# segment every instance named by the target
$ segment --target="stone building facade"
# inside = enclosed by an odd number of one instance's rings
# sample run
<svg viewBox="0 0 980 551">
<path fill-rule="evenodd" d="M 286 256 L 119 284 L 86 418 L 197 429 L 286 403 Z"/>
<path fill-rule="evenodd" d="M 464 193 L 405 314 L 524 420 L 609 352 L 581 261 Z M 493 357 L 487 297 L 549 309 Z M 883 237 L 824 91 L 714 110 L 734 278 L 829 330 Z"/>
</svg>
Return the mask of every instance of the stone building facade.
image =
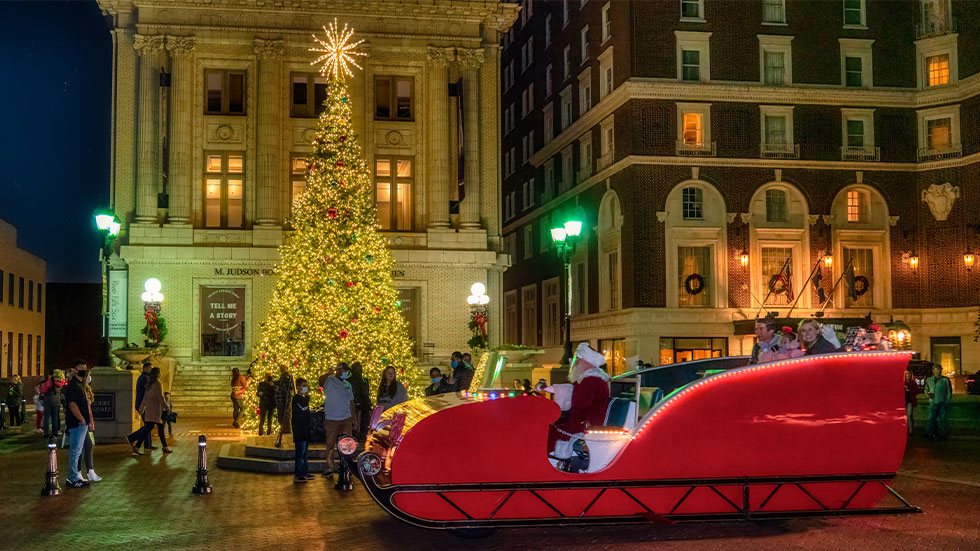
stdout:
<svg viewBox="0 0 980 551">
<path fill-rule="evenodd" d="M 100 0 L 113 40 L 111 203 L 123 224 L 110 284 L 113 343 L 142 342 L 144 281 L 152 277 L 161 280 L 170 355 L 180 363 L 179 372 L 214 369 L 222 372 L 249 364 L 276 281 L 272 273 L 288 223 L 292 199 L 303 190 L 305 165 L 326 85 L 311 63 L 312 34 L 333 21 L 353 26 L 367 56 L 349 84 L 355 113 L 354 125 L 377 184 L 381 227 L 396 262 L 395 279 L 421 362 L 437 362 L 469 339 L 467 297 L 472 282 L 485 282 L 490 296 L 491 339 L 500 339 L 502 274 L 510 259 L 500 251 L 499 181 L 498 170 L 499 38 L 516 16 L 517 6 L 483 1 L 379 1 L 313 0 L 298 2 L 155 0 Z M 219 294 L 231 322 L 217 327 L 207 319 Z"/>
<path fill-rule="evenodd" d="M 637 359 L 661 363 L 749 352 L 754 336 L 736 329 L 766 310 L 808 318 L 822 309 L 826 318 L 871 318 L 881 323 L 902 320 L 912 328 L 912 347 L 950 372 L 972 372 L 980 366 L 980 347 L 973 340 L 980 276 L 964 259 L 980 245 L 978 209 L 980 156 L 980 3 L 956 0 L 794 0 L 525 1 L 519 20 L 504 38 L 502 59 L 503 195 L 505 249 L 515 260 L 504 276 L 505 340 L 546 348 L 546 363 L 560 357 L 562 306 L 561 268 L 550 243 L 549 229 L 574 214 L 585 218 L 584 230 L 572 268 L 572 341 L 588 341 L 604 350 L 618 372 Z M 855 270 L 856 301 L 844 281 L 832 289 L 850 265 Z M 822 302 L 812 284 L 799 293 L 811 275 L 819 274 L 828 302 Z"/>
<path fill-rule="evenodd" d="M 47 343 L 45 337 L 46 277 L 46 261 L 18 246 L 16 226 L 0 219 L 0 378 L 8 378 L 15 373 L 24 377 L 35 377 L 43 374 L 45 358 L 44 348 Z"/>
</svg>

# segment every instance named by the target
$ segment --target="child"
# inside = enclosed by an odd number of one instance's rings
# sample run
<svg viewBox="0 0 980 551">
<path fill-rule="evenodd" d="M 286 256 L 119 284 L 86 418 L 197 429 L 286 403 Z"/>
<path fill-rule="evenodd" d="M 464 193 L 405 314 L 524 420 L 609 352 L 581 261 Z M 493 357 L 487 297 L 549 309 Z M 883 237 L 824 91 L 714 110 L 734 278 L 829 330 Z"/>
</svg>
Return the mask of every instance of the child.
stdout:
<svg viewBox="0 0 980 551">
<path fill-rule="evenodd" d="M 294 461 L 294 483 L 306 483 L 308 479 L 314 478 L 308 471 L 307 455 L 311 424 L 311 419 L 309 403 L 309 386 L 306 380 L 302 378 L 296 378 L 297 393 L 292 397 L 291 406 L 291 426 L 295 452 Z"/>
<path fill-rule="evenodd" d="M 169 392 L 164 392 L 164 401 L 165 407 L 167 412 L 173 412 L 172 402 L 171 401 Z M 173 437 L 172 426 L 171 421 L 169 415 L 166 419 L 166 425 L 169 437 Z"/>
<path fill-rule="evenodd" d="M 782 360 L 797 358 L 804 356 L 805 352 L 801 349 L 801 345 L 796 334 L 791 327 L 783 327 L 781 343 L 782 343 L 782 350 L 775 355 L 775 359 Z"/>
</svg>

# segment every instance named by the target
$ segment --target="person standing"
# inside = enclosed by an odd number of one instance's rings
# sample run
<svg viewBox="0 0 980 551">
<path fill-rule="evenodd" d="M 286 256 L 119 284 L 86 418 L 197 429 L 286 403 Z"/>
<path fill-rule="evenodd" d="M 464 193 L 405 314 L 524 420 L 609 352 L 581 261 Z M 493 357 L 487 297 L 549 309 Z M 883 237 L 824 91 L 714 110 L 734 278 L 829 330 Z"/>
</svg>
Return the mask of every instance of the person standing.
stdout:
<svg viewBox="0 0 980 551">
<path fill-rule="evenodd" d="M 139 447 L 145 442 L 153 428 L 157 428 L 159 437 L 165 454 L 173 452 L 167 445 L 162 418 L 166 408 L 161 384 L 159 380 L 160 372 L 159 368 L 153 367 L 147 379 L 146 390 L 142 403 L 141 413 L 144 420 L 144 426 L 127 437 L 135 455 L 143 455 L 139 451 Z"/>
<path fill-rule="evenodd" d="M 933 377 L 925 379 L 925 393 L 929 398 L 929 416 L 924 437 L 928 439 L 935 439 L 946 440 L 948 436 L 948 410 L 952 395 L 952 387 L 950 379 L 944 376 L 940 365 L 933 364 Z"/>
<path fill-rule="evenodd" d="M 381 382 L 379 384 L 376 400 L 377 406 L 382 406 L 384 410 L 408 400 L 407 389 L 401 382 L 397 380 L 397 374 L 394 366 L 389 366 L 384 369 Z"/>
<path fill-rule="evenodd" d="M 173 414 L 173 408 L 171 399 L 169 391 L 164 393 L 165 410 Z M 171 419 L 176 419 L 171 415 L 166 417 L 165 422 L 166 423 L 167 435 L 172 438 L 173 436 L 172 427 L 172 423 L 177 421 Z"/>
<path fill-rule="evenodd" d="M 259 403 L 259 413 L 260 417 L 259 428 L 259 435 L 267 434 L 271 435 L 273 415 L 276 405 L 276 386 L 274 382 L 272 374 L 266 374 L 265 379 L 257 385 L 257 395 Z M 265 433 L 262 432 L 265 427 Z"/>
<path fill-rule="evenodd" d="M 39 387 L 39 392 L 44 413 L 43 420 L 43 433 L 45 438 L 49 437 L 53 438 L 57 437 L 61 430 L 60 421 L 61 395 L 61 389 L 66 383 L 63 370 L 55 369 L 52 373 Z"/>
<path fill-rule="evenodd" d="M 311 425 L 309 401 L 309 387 L 307 381 L 299 377 L 296 381 L 297 387 L 297 393 L 291 397 L 291 405 L 290 422 L 294 445 L 294 483 L 306 483 L 309 477 L 307 456 Z"/>
<path fill-rule="evenodd" d="M 21 416 L 21 408 L 20 406 L 23 395 L 23 383 L 20 375 L 14 373 L 11 377 L 11 382 L 8 391 L 6 402 L 9 408 L 9 419 L 11 427 L 20 427 L 23 423 Z"/>
<path fill-rule="evenodd" d="M 276 384 L 276 401 L 278 420 L 280 428 L 275 447 L 281 447 L 282 434 L 291 432 L 291 407 L 287 407 L 290 403 L 296 387 L 292 376 L 285 365 L 279 365 L 280 376 Z"/>
<path fill-rule="evenodd" d="M 245 392 L 252 378 L 241 375 L 239 368 L 233 368 L 231 380 L 230 384 L 231 388 L 231 398 L 233 409 L 233 428 L 240 428 L 240 419 L 243 409 Z"/>
<path fill-rule="evenodd" d="M 142 402 L 144 397 L 147 383 L 152 366 L 151 362 L 144 362 L 142 365 L 142 374 L 137 378 L 134 407 L 137 412 L 141 411 Z M 153 450 L 157 448 L 152 445 L 152 435 L 147 433 L 144 445 L 146 450 Z M 142 418 L 142 413 L 141 416 L 141 420 L 145 423 L 145 419 Z"/>
<path fill-rule="evenodd" d="M 917 405 L 917 395 L 920 391 L 915 379 L 914 375 L 910 369 L 906 369 L 904 375 L 905 399 L 905 409 L 907 425 L 907 432 L 910 437 L 913 433 L 914 425 L 914 410 Z"/>
<path fill-rule="evenodd" d="M 351 371 L 350 382 L 354 396 L 354 403 L 355 411 L 353 421 L 353 430 L 355 438 L 359 440 L 363 439 L 366 434 L 372 408 L 368 383 L 367 379 L 363 377 L 363 369 L 360 362 L 353 362 L 350 367 Z"/>
<path fill-rule="evenodd" d="M 94 430 L 94 422 L 91 417 L 89 402 L 84 389 L 84 384 L 88 373 L 86 363 L 76 360 L 73 364 L 74 376 L 68 384 L 65 393 L 66 404 L 69 414 L 66 420 L 66 426 L 69 436 L 70 449 L 68 467 L 69 465 L 69 474 L 66 483 L 67 487 L 78 488 L 85 487 L 90 484 L 83 479 L 79 467 L 81 457 L 89 430 Z"/>
<path fill-rule="evenodd" d="M 760 363 L 760 353 L 776 354 L 779 350 L 780 338 L 778 334 L 777 336 L 775 322 L 769 317 L 756 320 L 755 333 L 758 338 L 758 342 L 753 346 L 750 363 L 755 364 Z"/>
<path fill-rule="evenodd" d="M 351 385 L 347 381 L 350 375 L 350 369 L 346 363 L 341 362 L 336 365 L 334 376 L 326 377 L 323 383 L 324 405 L 324 416 L 325 442 L 327 467 L 322 476 L 327 477 L 335 471 L 333 453 L 336 448 L 338 437 L 343 434 L 352 435 L 353 427 L 354 403 L 354 396 Z"/>
<path fill-rule="evenodd" d="M 461 364 L 454 374 L 454 378 L 458 380 L 457 387 L 457 391 L 469 391 L 475 373 L 475 369 L 472 364 L 472 356 L 468 353 L 463 353 L 461 356 Z"/>
<path fill-rule="evenodd" d="M 78 467 L 80 472 L 85 472 L 82 468 L 82 459 L 84 459 L 85 466 L 87 470 L 87 478 L 82 474 L 82 481 L 99 482 L 103 479 L 94 470 L 94 419 L 91 409 L 92 402 L 94 401 L 94 392 L 91 387 L 92 376 L 90 371 L 86 374 L 83 386 L 88 402 L 88 417 L 92 423 L 84 441 L 82 457 L 80 458 Z"/>
</svg>

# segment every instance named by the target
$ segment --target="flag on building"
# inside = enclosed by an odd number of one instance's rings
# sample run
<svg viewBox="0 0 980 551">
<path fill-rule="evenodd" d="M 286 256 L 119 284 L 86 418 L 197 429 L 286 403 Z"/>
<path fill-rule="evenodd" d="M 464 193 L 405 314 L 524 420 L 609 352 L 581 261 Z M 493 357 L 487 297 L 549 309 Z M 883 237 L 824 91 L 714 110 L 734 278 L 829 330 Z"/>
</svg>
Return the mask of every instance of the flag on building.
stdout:
<svg viewBox="0 0 980 551">
<path fill-rule="evenodd" d="M 857 301 L 858 295 L 855 285 L 855 275 L 853 265 L 849 263 L 844 273 L 844 276 L 848 285 L 848 294 L 853 301 Z"/>
<path fill-rule="evenodd" d="M 825 291 L 822 285 L 822 270 L 818 267 L 816 270 L 812 279 L 813 285 L 817 293 L 819 303 L 821 304 L 826 301 Z"/>
</svg>

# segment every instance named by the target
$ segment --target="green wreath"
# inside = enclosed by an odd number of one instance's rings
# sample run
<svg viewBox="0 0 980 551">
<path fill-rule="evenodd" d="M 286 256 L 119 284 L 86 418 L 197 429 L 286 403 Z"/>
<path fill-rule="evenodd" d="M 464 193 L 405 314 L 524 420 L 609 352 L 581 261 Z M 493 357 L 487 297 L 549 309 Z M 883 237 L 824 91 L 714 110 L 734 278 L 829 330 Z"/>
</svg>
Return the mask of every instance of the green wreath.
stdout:
<svg viewBox="0 0 980 551">
<path fill-rule="evenodd" d="M 777 295 L 785 294 L 787 291 L 787 281 L 786 277 L 780 274 L 776 274 L 771 276 L 768 283 L 768 288 L 771 293 Z M 778 288 L 776 284 L 780 284 Z"/>
<path fill-rule="evenodd" d="M 704 280 L 701 275 L 694 273 L 685 278 L 684 287 L 686 292 L 691 295 L 696 295 L 701 293 L 705 287 Z"/>
<path fill-rule="evenodd" d="M 854 278 L 854 291 L 857 296 L 861 296 L 867 293 L 870 289 L 870 282 L 865 276 L 861 275 Z"/>
</svg>

